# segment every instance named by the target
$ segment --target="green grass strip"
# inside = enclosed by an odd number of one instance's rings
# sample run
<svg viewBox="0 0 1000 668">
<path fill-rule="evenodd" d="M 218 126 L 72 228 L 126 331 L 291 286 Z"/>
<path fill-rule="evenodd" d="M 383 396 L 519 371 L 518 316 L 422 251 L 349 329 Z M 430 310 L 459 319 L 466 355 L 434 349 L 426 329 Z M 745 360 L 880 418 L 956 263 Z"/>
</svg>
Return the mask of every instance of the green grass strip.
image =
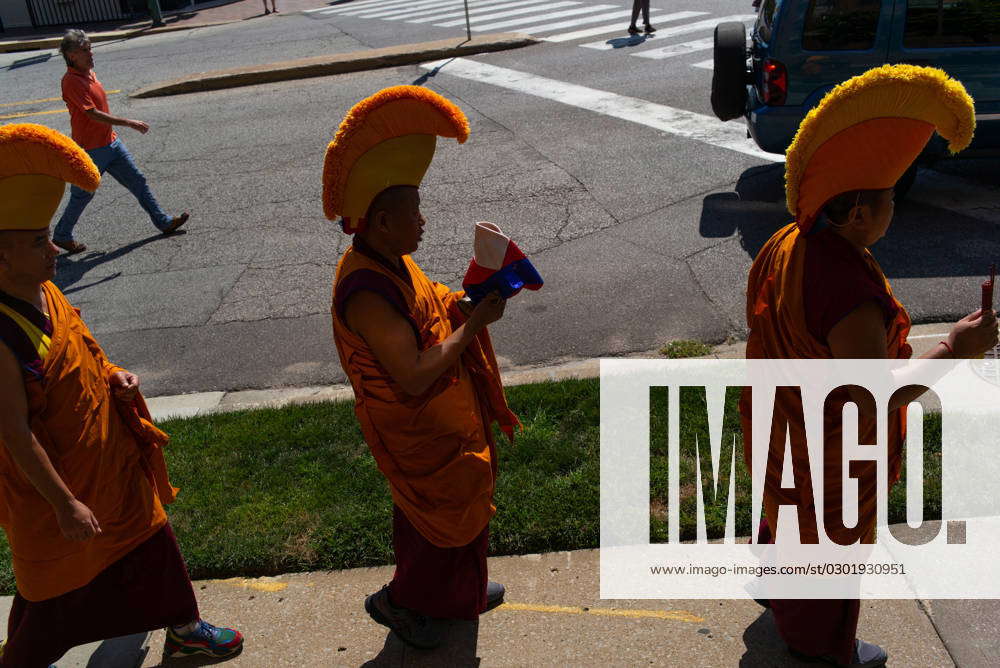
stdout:
<svg viewBox="0 0 1000 668">
<path fill-rule="evenodd" d="M 377 469 L 358 428 L 351 402 L 301 405 L 218 414 L 166 421 L 160 426 L 173 437 L 166 451 L 172 481 L 182 492 L 168 511 L 193 579 L 374 566 L 391 563 L 391 500 L 385 479 Z M 496 496 L 498 512 L 490 527 L 491 554 L 517 554 L 598 547 L 599 541 L 599 381 L 592 379 L 542 383 L 508 388 L 509 402 L 525 426 L 513 447 L 499 435 L 500 473 Z M 651 457 L 651 525 L 654 540 L 663 537 L 667 469 L 654 442 Z M 0 542 L 0 590 L 9 594 L 15 591 L 6 540 Z M 903 521 L 905 484 L 896 485 L 890 503 L 890 521 Z M 722 536 L 724 518 L 715 514 L 708 518 L 708 536 Z M 940 457 L 931 457 L 924 474 L 939 481 L 932 462 L 940 466 Z M 749 534 L 749 517 L 741 517 L 737 527 L 738 534 Z M 693 504 L 694 487 L 683 492 L 682 504 Z M 682 539 L 694 538 L 694 525 L 683 526 Z M 927 519 L 939 518 L 940 506 L 927 509 Z M 747 476 L 740 456 L 738 475 Z M 692 467 L 694 462 L 682 460 L 681 467 Z"/>
</svg>

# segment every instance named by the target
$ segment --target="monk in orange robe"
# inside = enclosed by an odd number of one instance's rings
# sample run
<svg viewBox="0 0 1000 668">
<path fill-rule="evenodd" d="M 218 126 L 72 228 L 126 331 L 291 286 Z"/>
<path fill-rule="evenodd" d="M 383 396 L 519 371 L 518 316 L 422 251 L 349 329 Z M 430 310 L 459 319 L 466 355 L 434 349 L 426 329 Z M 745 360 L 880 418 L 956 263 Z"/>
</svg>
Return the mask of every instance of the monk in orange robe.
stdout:
<svg viewBox="0 0 1000 668">
<path fill-rule="evenodd" d="M 369 614 L 414 647 L 433 648 L 441 642 L 434 618 L 471 619 L 502 602 L 504 587 L 487 579 L 488 522 L 495 512 L 493 497 L 498 464 L 491 426 L 496 421 L 510 436 L 517 420 L 507 407 L 494 354 L 486 326 L 502 317 L 505 302 L 494 293 L 472 309 L 462 307 L 462 295 L 428 279 L 409 255 L 417 249 L 423 232 L 418 186 L 431 160 L 437 135 L 465 140 L 469 128 L 463 113 L 443 97 L 420 87 L 400 86 L 383 90 L 357 104 L 348 114 L 327 151 L 324 179 L 324 205 L 329 218 L 341 216 L 344 229 L 355 237 L 337 267 L 333 291 L 333 332 L 341 362 L 354 388 L 358 421 L 376 462 L 388 480 L 394 504 L 392 535 L 397 568 L 391 582 L 364 602 Z"/>
<path fill-rule="evenodd" d="M 139 378 L 109 361 L 78 313 L 53 283 L 57 249 L 51 242 L 48 227 L 67 182 L 93 191 L 100 177 L 86 153 L 65 136 L 36 124 L 0 126 L 0 406 L 0 520 L 10 545 L 17 587 L 0 665 L 21 668 L 47 667 L 75 645 L 164 627 L 168 628 L 165 654 L 176 657 L 200 652 L 219 658 L 233 655 L 243 646 L 240 633 L 201 622 L 191 582 L 163 507 L 174 500 L 177 490 L 169 484 L 162 449 L 169 438 L 153 424 L 138 388 Z"/>
<path fill-rule="evenodd" d="M 912 352 L 907 340 L 911 320 L 868 248 L 884 236 L 893 216 L 893 185 L 921 151 L 936 128 L 956 152 L 970 142 L 975 112 L 963 87 L 939 70 L 903 65 L 878 68 L 836 87 L 803 122 L 786 157 L 787 204 L 797 221 L 779 230 L 764 246 L 752 265 L 747 287 L 748 359 L 908 359 Z M 844 666 L 882 667 L 888 658 L 884 649 L 856 638 L 860 607 L 859 600 L 800 600 L 774 599 L 769 601 L 778 630 L 794 656 Z M 877 510 L 874 462 L 866 462 L 859 475 L 859 519 L 853 528 L 842 526 L 842 490 L 839 484 L 825 486 L 823 516 L 827 530 L 838 544 L 873 543 Z M 771 431 L 764 496 L 765 517 L 757 542 L 773 542 L 779 506 L 812 507 L 811 489 L 779 488 L 787 434 L 778 429 Z M 996 313 L 976 311 L 961 320 L 924 358 L 975 357 L 997 344 Z M 831 398 L 824 420 L 824 466 L 840 468 L 842 434 L 838 419 L 846 402 L 855 402 L 859 408 L 859 443 L 877 443 L 875 407 L 853 388 Z M 905 406 L 920 396 L 916 390 L 910 396 L 897 395 L 889 407 L 888 456 L 890 485 L 898 479 L 905 436 Z M 778 391 L 775 397 L 775 423 L 787 422 L 790 439 L 804 441 L 804 426 L 800 426 L 801 400 L 798 394 Z M 746 463 L 751 464 L 751 394 L 746 390 L 741 402 Z M 817 526 L 800 522 L 799 543 L 818 543 Z M 808 469 L 807 461 L 794 464 L 799 471 Z"/>
</svg>

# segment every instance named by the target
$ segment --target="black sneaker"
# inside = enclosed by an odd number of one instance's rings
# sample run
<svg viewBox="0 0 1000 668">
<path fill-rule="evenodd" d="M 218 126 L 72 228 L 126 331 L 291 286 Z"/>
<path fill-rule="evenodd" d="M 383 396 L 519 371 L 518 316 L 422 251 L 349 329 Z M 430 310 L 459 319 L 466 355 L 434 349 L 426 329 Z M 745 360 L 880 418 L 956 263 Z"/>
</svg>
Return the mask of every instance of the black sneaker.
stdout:
<svg viewBox="0 0 1000 668">
<path fill-rule="evenodd" d="M 487 585 L 487 590 L 486 594 L 487 602 L 484 612 L 489 611 L 503 604 L 504 601 L 505 589 L 504 585 L 490 580 Z"/>
<path fill-rule="evenodd" d="M 626 31 L 631 35 L 636 35 L 640 34 L 640 30 L 635 26 L 629 26 L 628 30 Z"/>
<path fill-rule="evenodd" d="M 366 598 L 364 605 L 367 613 L 378 623 L 392 630 L 401 640 L 418 649 L 432 649 L 438 647 L 442 640 L 432 620 L 421 613 L 408 609 L 394 606 L 389 599 L 389 588 L 386 584 L 382 589 Z"/>
<path fill-rule="evenodd" d="M 646 23 L 648 24 L 645 24 L 644 29 L 645 33 L 650 34 L 656 32 L 656 28 L 650 24 Z"/>
<path fill-rule="evenodd" d="M 856 639 L 853 661 L 849 666 L 845 666 L 830 656 L 815 656 L 804 654 L 790 647 L 789 651 L 792 656 L 801 661 L 809 663 L 824 663 L 845 668 L 880 668 L 886 665 L 888 657 L 887 652 L 877 645 Z"/>
</svg>

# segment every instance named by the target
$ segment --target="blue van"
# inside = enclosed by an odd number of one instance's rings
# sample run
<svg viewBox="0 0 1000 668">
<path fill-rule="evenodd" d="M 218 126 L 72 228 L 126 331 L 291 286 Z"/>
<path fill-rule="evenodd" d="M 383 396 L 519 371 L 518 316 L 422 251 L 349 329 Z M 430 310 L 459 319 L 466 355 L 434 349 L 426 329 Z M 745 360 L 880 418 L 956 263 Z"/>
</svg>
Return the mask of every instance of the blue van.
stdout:
<svg viewBox="0 0 1000 668">
<path fill-rule="evenodd" d="M 939 67 L 963 83 L 975 102 L 977 125 L 974 142 L 961 156 L 1000 155 L 1000 0 L 761 0 L 757 18 L 748 43 L 743 23 L 723 23 L 716 27 L 712 95 L 712 109 L 722 121 L 745 116 L 750 134 L 762 150 L 784 154 L 804 116 L 836 85 L 873 67 L 888 63 L 905 63 Z M 924 156 L 935 157 L 946 154 L 943 140 L 935 135 Z"/>
</svg>

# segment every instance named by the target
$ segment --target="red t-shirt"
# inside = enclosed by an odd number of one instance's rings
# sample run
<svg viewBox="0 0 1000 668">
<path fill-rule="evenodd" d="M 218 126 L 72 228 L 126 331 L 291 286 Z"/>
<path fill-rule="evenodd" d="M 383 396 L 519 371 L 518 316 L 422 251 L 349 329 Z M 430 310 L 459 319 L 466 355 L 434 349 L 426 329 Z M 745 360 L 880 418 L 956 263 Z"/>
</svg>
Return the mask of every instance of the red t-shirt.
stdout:
<svg viewBox="0 0 1000 668">
<path fill-rule="evenodd" d="M 62 96 L 69 109 L 73 140 L 84 149 L 88 150 L 106 146 L 115 140 L 117 136 L 111 125 L 93 120 L 85 113 L 89 108 L 109 113 L 109 108 L 105 91 L 92 70 L 85 73 L 69 67 L 62 80 Z"/>
</svg>

